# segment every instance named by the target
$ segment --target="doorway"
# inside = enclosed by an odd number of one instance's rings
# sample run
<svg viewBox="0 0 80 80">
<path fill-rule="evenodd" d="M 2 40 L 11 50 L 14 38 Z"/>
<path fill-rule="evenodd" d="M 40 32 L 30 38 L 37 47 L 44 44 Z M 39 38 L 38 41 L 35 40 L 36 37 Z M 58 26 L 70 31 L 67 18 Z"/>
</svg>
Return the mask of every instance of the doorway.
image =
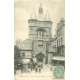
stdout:
<svg viewBox="0 0 80 80">
<path fill-rule="evenodd" d="M 36 55 L 37 62 L 42 62 L 42 64 L 45 56 L 43 53 L 40 53 Z"/>
</svg>

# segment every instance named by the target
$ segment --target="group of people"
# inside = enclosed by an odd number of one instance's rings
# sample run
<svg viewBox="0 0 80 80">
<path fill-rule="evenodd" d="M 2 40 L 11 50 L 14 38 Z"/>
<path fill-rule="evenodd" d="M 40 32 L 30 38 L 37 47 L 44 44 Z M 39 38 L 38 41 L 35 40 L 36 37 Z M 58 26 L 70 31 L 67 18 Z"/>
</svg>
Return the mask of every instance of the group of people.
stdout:
<svg viewBox="0 0 80 80">
<path fill-rule="evenodd" d="M 24 72 L 30 72 L 34 70 L 36 71 L 34 72 L 41 72 L 41 71 L 43 67 L 43 66 L 42 62 L 36 62 L 32 60 L 28 63 L 26 64 L 20 64 L 18 65 L 18 69 L 21 70 L 22 74 Z"/>
<path fill-rule="evenodd" d="M 39 63 L 33 61 L 33 62 L 28 63 L 28 68 L 30 71 L 35 70 L 35 72 L 41 72 L 42 68 L 43 68 L 43 64 L 41 62 L 37 62 Z"/>
</svg>

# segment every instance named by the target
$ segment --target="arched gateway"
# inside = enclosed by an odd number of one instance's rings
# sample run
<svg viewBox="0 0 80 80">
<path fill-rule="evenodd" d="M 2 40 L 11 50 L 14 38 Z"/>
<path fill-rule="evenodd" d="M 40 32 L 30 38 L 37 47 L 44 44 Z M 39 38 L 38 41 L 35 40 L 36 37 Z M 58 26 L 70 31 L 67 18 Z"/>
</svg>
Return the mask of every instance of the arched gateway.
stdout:
<svg viewBox="0 0 80 80">
<path fill-rule="evenodd" d="M 44 63 L 45 61 L 45 55 L 42 53 L 40 53 L 36 55 L 36 58 L 37 62 L 41 62 Z"/>
</svg>

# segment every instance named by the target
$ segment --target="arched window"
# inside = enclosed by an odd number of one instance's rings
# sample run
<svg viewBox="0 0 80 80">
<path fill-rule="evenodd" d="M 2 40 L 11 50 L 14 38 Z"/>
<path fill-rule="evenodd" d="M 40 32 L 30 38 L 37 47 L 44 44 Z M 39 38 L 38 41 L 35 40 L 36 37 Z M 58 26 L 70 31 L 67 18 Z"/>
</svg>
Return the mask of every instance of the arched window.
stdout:
<svg viewBox="0 0 80 80">
<path fill-rule="evenodd" d="M 38 31 L 38 37 L 43 37 L 43 32 L 42 31 Z"/>
<path fill-rule="evenodd" d="M 33 32 L 33 28 L 31 28 L 31 32 Z"/>
</svg>

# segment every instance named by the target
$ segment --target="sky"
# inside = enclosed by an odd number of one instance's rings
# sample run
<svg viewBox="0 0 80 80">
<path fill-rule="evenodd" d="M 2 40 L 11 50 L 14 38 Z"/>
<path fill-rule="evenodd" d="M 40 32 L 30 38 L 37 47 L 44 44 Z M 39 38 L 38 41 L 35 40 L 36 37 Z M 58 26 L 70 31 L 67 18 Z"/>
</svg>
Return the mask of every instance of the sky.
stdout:
<svg viewBox="0 0 80 80">
<path fill-rule="evenodd" d="M 38 16 L 39 8 L 40 4 L 42 4 L 43 10 L 43 14 L 45 15 L 47 10 L 48 10 L 52 23 L 53 21 L 52 28 L 52 37 L 54 37 L 56 30 L 57 26 L 57 22 L 58 24 L 59 22 L 62 18 L 65 18 L 65 1 L 63 0 L 14 0 L 14 43 L 16 40 L 20 40 L 18 39 L 23 40 L 28 39 L 29 30 L 28 21 L 30 17 L 33 10 L 33 7 L 37 16 Z"/>
</svg>

